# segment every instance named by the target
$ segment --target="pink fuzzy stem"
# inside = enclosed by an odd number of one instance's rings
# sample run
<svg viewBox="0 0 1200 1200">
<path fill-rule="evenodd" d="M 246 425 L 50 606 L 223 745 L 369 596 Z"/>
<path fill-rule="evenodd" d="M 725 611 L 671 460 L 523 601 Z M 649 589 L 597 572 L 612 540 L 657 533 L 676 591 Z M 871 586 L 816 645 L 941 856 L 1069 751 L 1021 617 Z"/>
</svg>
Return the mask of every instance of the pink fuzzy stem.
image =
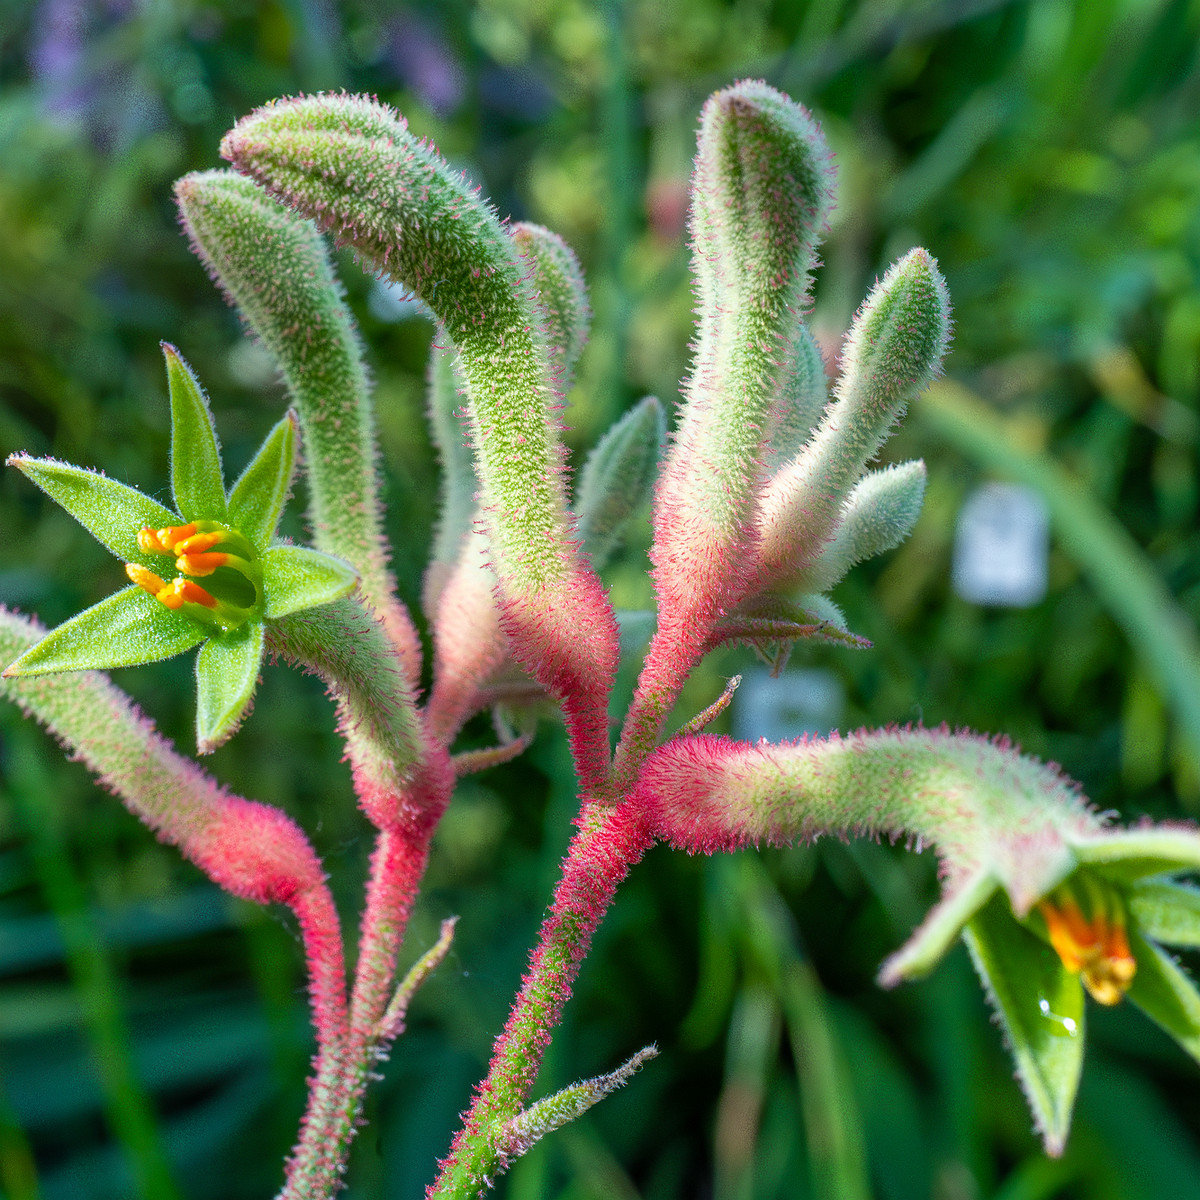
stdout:
<svg viewBox="0 0 1200 1200">
<path fill-rule="evenodd" d="M 392 829 L 381 831 L 373 854 L 349 1026 L 344 1036 L 318 1057 L 298 1146 L 289 1162 L 285 1186 L 278 1200 L 312 1200 L 333 1195 L 340 1189 L 346 1159 L 358 1126 L 362 1100 L 371 1067 L 387 1048 L 379 1043 L 380 1021 L 392 995 L 396 960 L 427 859 L 428 839 Z M 344 990 L 341 1011 L 345 1021 Z"/>
<path fill-rule="evenodd" d="M 580 828 L 570 846 L 549 913 L 545 919 L 520 992 L 501 1035 L 496 1040 L 489 1073 L 480 1085 L 438 1178 L 426 1193 L 428 1199 L 479 1195 L 498 1169 L 501 1157 L 499 1125 L 518 1113 L 535 1081 L 543 1057 L 593 935 L 623 879 L 653 841 L 637 813 L 627 805 L 606 808 L 587 803 L 579 822 Z"/>
<path fill-rule="evenodd" d="M 344 1156 L 336 1139 L 329 1136 L 330 1117 L 337 1111 L 343 1086 L 348 1035 L 343 954 L 337 915 L 327 887 L 299 894 L 292 906 L 300 923 L 309 975 L 309 987 L 318 1042 L 306 1111 L 302 1120 L 298 1143 L 289 1159 L 280 1200 L 310 1200 L 314 1196 L 331 1195 L 340 1187 Z"/>
<path fill-rule="evenodd" d="M 351 1037 L 356 1048 L 369 1043 L 374 1039 L 379 1022 L 390 1000 L 397 957 L 428 858 L 428 838 L 398 829 L 388 829 L 380 832 L 373 855 L 360 939 L 360 949 L 351 1007 Z"/>
</svg>

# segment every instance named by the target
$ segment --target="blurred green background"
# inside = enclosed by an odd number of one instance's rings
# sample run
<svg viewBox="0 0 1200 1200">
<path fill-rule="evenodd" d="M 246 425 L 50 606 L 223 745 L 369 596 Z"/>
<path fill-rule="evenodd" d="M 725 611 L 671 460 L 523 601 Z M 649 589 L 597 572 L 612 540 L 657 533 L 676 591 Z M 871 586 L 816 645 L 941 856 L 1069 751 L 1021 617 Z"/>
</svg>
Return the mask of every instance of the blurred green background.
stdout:
<svg viewBox="0 0 1200 1200">
<path fill-rule="evenodd" d="M 164 494 L 168 430 L 160 339 L 177 343 L 211 391 L 230 471 L 238 472 L 283 405 L 271 363 L 244 336 L 178 233 L 169 186 L 184 171 L 218 165 L 218 139 L 239 115 L 279 94 L 346 87 L 394 103 L 509 214 L 555 227 L 579 252 L 592 287 L 596 324 L 567 417 L 576 450 L 646 391 L 673 402 L 686 369 L 691 310 L 683 220 L 697 113 L 707 94 L 739 77 L 761 76 L 816 110 L 839 157 L 840 196 L 811 319 L 830 348 L 887 262 L 917 243 L 937 254 L 956 307 L 948 386 L 915 408 L 885 457 L 925 457 L 931 471 L 926 509 L 911 541 L 843 582 L 834 594 L 874 651 L 798 650 L 788 671 L 842 690 L 826 708 L 840 727 L 923 720 L 1011 733 L 1027 751 L 1062 763 L 1100 807 L 1163 818 L 1200 815 L 1200 693 L 1193 624 L 1200 611 L 1200 414 L 1200 4 L 1195 0 L 431 0 L 424 3 L 0 0 L 0 450 L 51 454 Z M 1200 1194 L 1200 1097 L 1196 1066 L 1128 1006 L 1090 1013 L 1090 1042 L 1074 1135 L 1061 1161 L 1043 1159 L 1002 1045 L 961 948 L 928 981 L 884 995 L 872 978 L 937 893 L 932 857 L 865 841 L 701 861 L 655 849 L 634 873 L 600 935 L 542 1076 L 541 1091 L 608 1069 L 652 1039 L 663 1053 L 626 1089 L 522 1159 L 496 1190 L 511 1200 L 810 1197 L 894 1200 L 1132 1200 Z M 0 1193 L 10 1198 L 248 1198 L 273 1195 L 301 1108 L 310 1046 L 296 933 L 284 917 L 225 899 L 8 706 L 0 714 Z M 410 1025 L 372 1094 L 345 1193 L 355 1199 L 421 1196 L 501 1025 L 569 835 L 574 802 L 560 730 L 547 726 L 521 763 L 467 780 L 440 833 L 405 961 L 430 945 L 442 916 L 462 914 L 453 954 L 415 1001 Z M 286 806 L 313 835 L 352 925 L 371 839 L 353 805 L 328 705 L 312 681 L 269 667 L 252 720 L 207 766 L 240 793 Z M 344 259 L 344 279 L 371 352 L 400 588 L 416 605 L 437 479 L 421 411 L 429 324 Z M 11 470 L 0 479 L 0 600 L 55 624 L 118 586 L 121 566 Z M 1018 478 L 1047 498 L 1053 527 L 1046 598 L 1026 609 L 970 605 L 949 586 L 956 515 L 979 482 Z M 190 663 L 185 659 L 117 676 L 183 749 L 192 746 Z M 698 676 L 676 719 L 702 709 L 750 656 L 729 651 Z M 642 534 L 609 579 L 619 607 L 646 606 Z M 289 531 L 303 537 L 301 484 Z M 463 744 L 490 737 L 480 720 Z"/>
</svg>

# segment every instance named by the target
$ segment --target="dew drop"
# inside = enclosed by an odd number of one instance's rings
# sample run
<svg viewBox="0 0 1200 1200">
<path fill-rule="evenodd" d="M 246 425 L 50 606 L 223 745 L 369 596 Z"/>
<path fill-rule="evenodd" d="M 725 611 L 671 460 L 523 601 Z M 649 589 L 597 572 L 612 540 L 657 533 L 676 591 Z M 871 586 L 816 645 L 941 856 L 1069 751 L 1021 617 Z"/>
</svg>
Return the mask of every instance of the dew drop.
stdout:
<svg viewBox="0 0 1200 1200">
<path fill-rule="evenodd" d="M 1063 1037 L 1073 1037 L 1078 1035 L 1079 1030 L 1077 1022 L 1072 1018 L 1062 1016 L 1053 1012 L 1049 1002 L 1045 997 L 1039 997 L 1038 1003 L 1040 1012 L 1050 1024 L 1050 1031 L 1054 1036 Z"/>
</svg>

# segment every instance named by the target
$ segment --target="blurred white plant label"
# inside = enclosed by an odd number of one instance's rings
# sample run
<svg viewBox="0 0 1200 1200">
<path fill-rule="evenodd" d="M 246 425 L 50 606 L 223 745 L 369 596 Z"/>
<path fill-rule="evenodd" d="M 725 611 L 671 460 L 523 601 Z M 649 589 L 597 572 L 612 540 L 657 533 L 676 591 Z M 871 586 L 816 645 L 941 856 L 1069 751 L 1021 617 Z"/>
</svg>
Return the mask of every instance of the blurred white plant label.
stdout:
<svg viewBox="0 0 1200 1200">
<path fill-rule="evenodd" d="M 1041 601 L 1047 590 L 1049 546 L 1049 514 L 1043 498 L 1032 489 L 1009 483 L 988 483 L 969 495 L 958 518 L 955 539 L 952 582 L 957 595 L 974 604 L 1007 607 L 1028 607 Z"/>
<path fill-rule="evenodd" d="M 779 678 L 773 678 L 767 667 L 744 672 L 743 681 L 734 696 L 732 718 L 733 733 L 737 737 L 754 743 L 763 738 L 773 742 L 798 738 L 803 734 L 825 736 L 840 724 L 844 706 L 844 690 L 840 679 L 830 671 L 819 669 L 798 669 L 784 672 Z"/>
</svg>

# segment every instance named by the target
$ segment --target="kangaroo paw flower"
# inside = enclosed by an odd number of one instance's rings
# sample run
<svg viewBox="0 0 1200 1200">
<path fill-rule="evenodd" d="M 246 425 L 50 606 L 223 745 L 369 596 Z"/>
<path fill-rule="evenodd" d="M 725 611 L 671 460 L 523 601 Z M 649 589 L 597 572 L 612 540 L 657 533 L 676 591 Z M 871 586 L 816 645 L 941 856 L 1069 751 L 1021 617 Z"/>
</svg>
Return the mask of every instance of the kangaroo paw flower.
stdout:
<svg viewBox="0 0 1200 1200">
<path fill-rule="evenodd" d="M 337 599 L 355 588 L 356 573 L 339 559 L 307 548 L 270 544 L 290 488 L 296 460 L 296 421 L 291 412 L 275 426 L 239 481 L 227 495 L 214 423 L 204 394 L 189 366 L 172 346 L 164 345 L 172 412 L 171 483 L 177 512 L 100 473 L 52 460 L 13 455 L 8 459 L 122 560 L 131 585 L 56 628 L 9 665 L 3 675 L 13 677 L 86 669 L 107 669 L 161 660 L 201 645 L 197 666 L 197 743 L 202 752 L 217 748 L 234 732 L 249 710 L 260 668 L 264 642 L 264 622 Z"/>
</svg>

